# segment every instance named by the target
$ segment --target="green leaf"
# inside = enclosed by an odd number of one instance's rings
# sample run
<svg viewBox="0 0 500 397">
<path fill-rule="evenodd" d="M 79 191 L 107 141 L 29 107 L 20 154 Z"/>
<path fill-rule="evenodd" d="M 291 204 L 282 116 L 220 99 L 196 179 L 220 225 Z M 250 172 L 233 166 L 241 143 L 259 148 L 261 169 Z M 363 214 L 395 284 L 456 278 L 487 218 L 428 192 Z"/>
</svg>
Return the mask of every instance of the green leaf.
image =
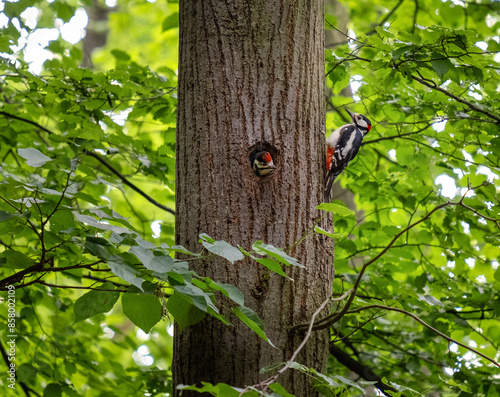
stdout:
<svg viewBox="0 0 500 397">
<path fill-rule="evenodd" d="M 16 366 L 17 371 L 16 371 L 19 381 L 29 384 L 33 382 L 35 380 L 37 373 L 37 371 L 31 363 L 23 363 L 18 367 Z"/>
<path fill-rule="evenodd" d="M 108 266 L 115 275 L 126 281 L 142 290 L 142 282 L 144 281 L 142 277 L 137 277 L 141 275 L 134 267 L 125 262 L 121 257 L 113 256 L 108 262 Z"/>
<path fill-rule="evenodd" d="M 315 232 L 325 235 L 333 239 L 339 238 L 344 236 L 342 234 L 332 233 L 328 232 L 322 228 L 318 226 L 315 226 Z"/>
<path fill-rule="evenodd" d="M 111 224 L 97 221 L 94 217 L 87 215 L 81 214 L 73 210 L 74 217 L 80 222 L 96 228 L 102 230 L 111 231 L 118 234 L 123 234 L 125 233 L 128 234 L 133 232 L 130 229 L 118 226 L 112 225 Z"/>
<path fill-rule="evenodd" d="M 203 311 L 208 312 L 210 307 L 215 313 L 219 313 L 219 309 L 215 306 L 211 299 L 210 295 L 206 294 L 202 289 L 192 284 L 185 284 L 187 285 L 175 286 L 174 288 L 177 292 L 181 294 L 198 308 Z"/>
<path fill-rule="evenodd" d="M 188 250 L 184 247 L 180 245 L 174 245 L 170 247 L 170 250 L 176 252 L 188 255 L 194 256 L 198 256 L 201 254 L 197 253 L 194 253 Z"/>
<path fill-rule="evenodd" d="M 2 264 L 2 267 L 12 269 L 24 269 L 34 265 L 34 261 L 22 252 L 10 249 L 8 249 L 1 253 L 0 254 L 0 264 Z"/>
<path fill-rule="evenodd" d="M 44 390 L 43 397 L 61 397 L 62 395 L 62 386 L 56 383 L 51 383 L 46 386 Z"/>
<path fill-rule="evenodd" d="M 442 79 L 453 65 L 451 61 L 447 58 L 445 59 L 439 59 L 431 61 L 431 64 L 433 69 L 438 76 Z M 433 53 L 431 58 L 446 58 L 441 54 Z"/>
<path fill-rule="evenodd" d="M 215 254 L 224 258 L 233 263 L 244 258 L 243 254 L 241 253 L 239 249 L 222 240 L 216 241 L 211 238 L 205 234 L 200 235 L 201 240 L 200 241 L 207 250 Z"/>
<path fill-rule="evenodd" d="M 364 392 L 364 390 L 361 386 L 354 382 L 342 376 L 338 375 L 334 376 L 334 378 L 345 384 L 358 389 L 362 392 Z"/>
<path fill-rule="evenodd" d="M 141 247 L 145 249 L 149 249 L 149 250 L 157 248 L 155 244 L 150 242 L 143 239 L 139 236 L 138 235 L 135 239 L 135 240 L 139 245 Z"/>
<path fill-rule="evenodd" d="M 98 237 L 87 236 L 85 243 L 85 247 L 88 252 L 97 257 L 105 260 L 109 259 L 113 254 L 113 247 L 106 239 Z"/>
<path fill-rule="evenodd" d="M 500 282 L 500 266 L 499 269 L 498 267 L 494 273 L 494 279 L 499 282 Z"/>
<path fill-rule="evenodd" d="M 253 255 L 248 252 L 241 247 L 239 247 L 241 251 L 245 255 L 251 258 L 260 264 L 261 264 L 270 270 L 288 279 L 292 280 L 283 270 L 280 263 L 279 263 L 273 259 L 269 258 L 260 258 Z"/>
<path fill-rule="evenodd" d="M 333 64 L 329 65 L 331 71 L 328 76 L 331 81 L 332 81 L 333 85 L 333 94 L 337 94 L 349 84 L 350 79 L 350 75 L 347 68 L 343 65 L 341 65 L 337 64 Z"/>
<path fill-rule="evenodd" d="M 344 206 L 336 203 L 322 203 L 316 207 L 316 209 L 323 210 L 330 212 L 335 215 L 337 215 L 343 217 L 348 217 L 355 216 L 355 212 Z"/>
<path fill-rule="evenodd" d="M 25 159 L 27 164 L 33 167 L 40 167 L 46 163 L 53 160 L 49 157 L 48 157 L 36 149 L 30 148 L 25 149 L 18 149 L 18 154 Z"/>
<path fill-rule="evenodd" d="M 429 231 L 425 230 L 420 230 L 416 237 L 416 241 L 417 243 L 426 244 L 432 241 L 433 235 Z"/>
<path fill-rule="evenodd" d="M 70 20 L 74 15 L 75 11 L 73 7 L 69 7 L 71 6 L 65 2 L 55 2 L 52 6 L 54 7 L 56 11 L 57 17 L 62 19 L 65 22 L 69 22 Z"/>
<path fill-rule="evenodd" d="M 301 264 L 294 258 L 290 256 L 281 250 L 277 248 L 270 244 L 266 244 L 262 241 L 257 241 L 251 246 L 258 254 L 263 255 L 268 255 L 271 257 L 288 266 L 296 266 L 301 268 L 305 267 Z"/>
<path fill-rule="evenodd" d="M 126 293 L 122 295 L 122 303 L 123 313 L 137 326 L 142 329 L 145 333 L 149 333 L 152 327 L 161 320 L 162 312 L 162 308 L 161 304 L 156 296 L 148 294 L 136 293 Z"/>
<path fill-rule="evenodd" d="M 175 12 L 165 18 L 162 23 L 162 32 L 164 32 L 171 29 L 180 27 L 179 26 L 179 13 Z"/>
<path fill-rule="evenodd" d="M 449 385 L 452 386 L 457 387 L 461 390 L 467 393 L 471 393 L 472 391 L 470 387 L 464 384 L 462 383 L 464 382 L 456 382 L 454 379 L 450 378 L 445 378 L 444 376 L 440 375 L 439 374 L 439 378 Z"/>
<path fill-rule="evenodd" d="M 148 268 L 150 262 L 153 260 L 154 256 L 153 252 L 149 249 L 144 248 L 141 246 L 131 246 L 128 252 L 136 256 L 145 267 Z"/>
<path fill-rule="evenodd" d="M 439 306 L 443 307 L 444 306 L 442 302 L 430 295 L 422 295 L 418 294 L 419 300 L 424 301 L 428 304 L 432 306 Z"/>
<path fill-rule="evenodd" d="M 167 301 L 167 308 L 169 312 L 174 318 L 179 327 L 181 333 L 186 327 L 195 324 L 199 322 L 206 316 L 206 312 L 201 310 L 185 299 L 182 295 L 178 293 L 174 293 Z"/>
<path fill-rule="evenodd" d="M 234 286 L 234 285 L 215 282 L 208 278 L 204 278 L 204 280 L 207 284 L 210 287 L 221 292 L 226 296 L 239 305 L 242 306 L 244 305 L 244 295 L 241 290 Z"/>
<path fill-rule="evenodd" d="M 192 386 L 183 385 L 181 384 L 177 386 L 177 390 L 183 390 L 196 391 L 200 393 L 209 393 L 214 396 L 223 397 L 239 397 L 244 389 L 233 387 L 223 383 L 220 383 L 214 386 L 210 383 L 205 382 L 201 382 L 202 387 Z M 252 392 L 250 393 L 245 393 L 244 396 L 253 397 L 257 397 L 257 392 Z"/>
<path fill-rule="evenodd" d="M 149 262 L 147 266 L 145 265 L 146 268 L 154 271 L 160 273 L 165 273 L 169 272 L 173 270 L 175 266 L 175 263 L 173 258 L 167 255 L 161 255 L 157 256 L 154 256 L 152 260 Z"/>
<path fill-rule="evenodd" d="M 267 342 L 273 347 L 276 347 L 267 337 L 264 331 L 264 324 L 258 315 L 254 311 L 247 307 L 239 307 L 237 308 L 233 308 L 233 311 L 238 318 L 239 318 L 251 329 L 261 338 Z"/>
<path fill-rule="evenodd" d="M 113 308 L 119 297 L 119 293 L 117 292 L 104 291 L 92 290 L 78 298 L 73 306 L 73 310 L 75 317 L 75 323 L 92 317 L 98 314 L 108 312 Z M 98 289 L 114 289 L 114 285 L 108 282 L 101 285 Z"/>
<path fill-rule="evenodd" d="M 24 218 L 28 219 L 31 215 L 31 211 L 28 211 L 24 213 L 12 213 L 5 211 L 0 211 L 0 222 L 4 222 L 15 218 Z"/>
<path fill-rule="evenodd" d="M 294 397 L 296 396 L 286 391 L 282 385 L 278 383 L 274 383 L 269 386 L 269 387 L 272 391 L 278 393 L 280 396 L 285 397 Z"/>
<path fill-rule="evenodd" d="M 288 276 L 283 270 L 281 266 L 278 262 L 273 259 L 269 258 L 258 258 L 254 256 L 251 256 L 252 260 L 253 259 L 260 264 L 264 266 L 270 270 L 288 279 L 293 281 L 293 279 Z"/>
<path fill-rule="evenodd" d="M 129 55 L 124 51 L 117 49 L 115 49 L 111 51 L 111 53 L 117 60 L 121 61 L 125 61 L 126 62 L 131 60 L 130 55 Z"/>
</svg>

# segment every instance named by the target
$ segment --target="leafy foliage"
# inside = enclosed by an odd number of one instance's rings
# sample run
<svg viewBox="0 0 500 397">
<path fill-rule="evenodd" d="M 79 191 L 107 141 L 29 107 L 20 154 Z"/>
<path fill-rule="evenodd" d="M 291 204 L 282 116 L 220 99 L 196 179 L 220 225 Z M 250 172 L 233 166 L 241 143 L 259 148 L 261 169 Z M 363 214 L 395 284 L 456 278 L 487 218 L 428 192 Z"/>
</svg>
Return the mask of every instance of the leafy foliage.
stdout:
<svg viewBox="0 0 500 397">
<path fill-rule="evenodd" d="M 493 375 L 498 369 L 462 347 L 437 337 L 436 333 L 402 314 L 378 309 L 360 310 L 374 304 L 390 306 L 412 313 L 445 334 L 493 358 L 498 358 L 497 332 L 499 309 L 497 272 L 500 250 L 499 169 L 497 143 L 500 127 L 498 115 L 499 58 L 498 3 L 489 2 L 482 4 L 433 1 L 419 2 L 361 2 L 351 5 L 352 29 L 345 43 L 330 51 L 326 68 L 330 85 L 338 90 L 346 85 L 345 73 L 356 81 L 356 110 L 370 117 L 374 128 L 366 138 L 360 153 L 341 178 L 341 183 L 355 193 L 357 208 L 363 210 L 356 219 L 344 217 L 335 221 L 335 233 L 341 236 L 336 243 L 336 276 L 334 292 L 353 284 L 361 267 L 382 252 L 401 231 L 449 201 L 464 205 L 447 205 L 401 235 L 380 258 L 368 267 L 353 304 L 352 314 L 347 315 L 332 329 L 332 344 L 350 353 L 360 363 L 372 368 L 379 376 L 426 394 L 429 389 L 439 390 L 441 395 L 498 395 L 498 382 Z M 332 97 L 332 108 L 350 104 L 350 98 Z M 364 20 L 381 21 L 380 26 L 355 23 L 362 14 Z M 334 112 L 327 116 L 332 126 L 343 123 Z M 338 375 L 336 360 L 332 359 L 331 370 Z M 394 372 L 404 374 L 404 381 L 397 381 Z M 448 187 L 438 188 L 444 180 Z"/>
<path fill-rule="evenodd" d="M 192 272 L 188 263 L 216 255 L 233 262 L 248 258 L 287 278 L 287 266 L 303 266 L 285 252 L 259 240 L 249 251 L 202 234 L 199 242 L 204 251 L 194 253 L 174 244 L 176 67 L 178 14 L 175 2 L 149 3 L 126 1 L 109 15 L 108 44 L 94 52 L 92 69 L 82 67 L 82 43 L 70 44 L 59 35 L 42 45 L 51 53 L 39 73 L 30 60 L 29 42 L 44 30 L 69 22 L 81 5 L 75 1 L 51 3 L 36 1 L 4 2 L 2 16 L 8 19 L 0 34 L 1 93 L 0 106 L 0 289 L 16 286 L 17 382 L 41 395 L 164 395 L 171 392 L 171 326 L 160 319 L 175 321 L 181 330 L 212 315 L 231 326 L 222 304 L 266 341 L 265 324 L 245 302 L 239 289 Z M 334 296 L 343 295 L 335 303 L 332 316 L 317 323 L 331 329 L 331 359 L 326 374 L 293 362 L 290 370 L 306 372 L 322 395 L 358 396 L 375 387 L 390 395 L 426 395 L 430 389 L 447 396 L 499 396 L 498 368 L 478 353 L 499 361 L 500 214 L 499 205 L 500 143 L 499 2 L 463 3 L 433 0 L 387 2 L 362 0 L 349 3 L 351 28 L 344 41 L 326 52 L 326 80 L 335 95 L 329 99 L 328 132 L 347 121 L 338 110 L 346 106 L 369 117 L 373 126 L 360 152 L 338 181 L 355 194 L 356 216 L 339 201 L 317 207 L 335 218 L 335 233 L 315 227 L 315 231 L 336 239 Z M 243 391 L 225 384 L 181 387 L 222 396 L 239 395 Z M 250 385 L 244 395 L 291 395 L 275 379 L 266 390 Z M 355 100 L 337 94 L 351 82 Z M 28 6 L 38 9 L 35 23 L 29 19 Z M 335 29 L 334 19 L 327 16 L 326 29 Z M 7 330 L 0 330 L 4 342 Z M 9 392 L 3 377 L 1 386 Z"/>
</svg>

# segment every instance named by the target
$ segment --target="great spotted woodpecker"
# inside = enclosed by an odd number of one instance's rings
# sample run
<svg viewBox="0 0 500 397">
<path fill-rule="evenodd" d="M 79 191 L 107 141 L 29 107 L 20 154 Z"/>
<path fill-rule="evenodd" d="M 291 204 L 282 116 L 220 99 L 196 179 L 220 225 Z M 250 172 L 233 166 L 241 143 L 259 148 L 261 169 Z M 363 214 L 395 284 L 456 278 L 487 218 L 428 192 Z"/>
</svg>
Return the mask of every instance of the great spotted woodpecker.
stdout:
<svg viewBox="0 0 500 397">
<path fill-rule="evenodd" d="M 250 156 L 250 160 L 252 168 L 257 176 L 265 176 L 273 172 L 276 168 L 273 162 L 272 155 L 266 151 L 262 151 L 257 153 L 252 153 Z"/>
<path fill-rule="evenodd" d="M 360 114 L 355 114 L 346 109 L 352 120 L 352 124 L 347 124 L 342 126 L 333 132 L 327 139 L 327 158 L 326 163 L 327 171 L 327 175 L 325 183 L 325 202 L 329 202 L 332 185 L 335 180 L 347 166 L 352 159 L 356 156 L 358 152 L 364 137 L 371 129 L 371 122 L 364 116 Z"/>
</svg>

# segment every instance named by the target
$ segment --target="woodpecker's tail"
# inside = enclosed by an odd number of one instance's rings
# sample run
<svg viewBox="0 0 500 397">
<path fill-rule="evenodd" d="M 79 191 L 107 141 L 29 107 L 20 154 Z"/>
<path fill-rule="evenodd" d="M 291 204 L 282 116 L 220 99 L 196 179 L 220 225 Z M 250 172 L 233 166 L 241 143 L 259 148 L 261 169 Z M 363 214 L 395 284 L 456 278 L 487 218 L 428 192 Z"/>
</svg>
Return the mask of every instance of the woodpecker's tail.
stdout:
<svg viewBox="0 0 500 397">
<path fill-rule="evenodd" d="M 324 202 L 329 203 L 331 200 L 331 192 L 332 186 L 334 182 L 340 173 L 329 172 L 327 175 L 325 182 L 324 201 Z"/>
</svg>

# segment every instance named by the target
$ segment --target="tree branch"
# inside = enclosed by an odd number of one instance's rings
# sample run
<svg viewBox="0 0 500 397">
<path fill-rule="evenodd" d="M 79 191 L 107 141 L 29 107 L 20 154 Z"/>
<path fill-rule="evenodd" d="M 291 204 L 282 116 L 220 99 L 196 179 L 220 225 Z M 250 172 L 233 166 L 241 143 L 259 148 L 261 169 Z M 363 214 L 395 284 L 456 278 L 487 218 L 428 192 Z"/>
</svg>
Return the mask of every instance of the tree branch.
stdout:
<svg viewBox="0 0 500 397">
<path fill-rule="evenodd" d="M 314 325 L 312 329 L 317 330 L 326 328 L 332 325 L 342 318 L 348 311 L 355 297 L 363 276 L 368 266 L 372 264 L 385 254 L 395 243 L 397 240 L 409 230 L 430 218 L 432 214 L 439 210 L 448 206 L 462 206 L 467 209 L 471 210 L 478 215 L 495 223 L 500 229 L 500 219 L 496 219 L 489 217 L 485 217 L 477 212 L 472 208 L 463 203 L 464 200 L 468 192 L 473 188 L 469 187 L 458 202 L 454 202 L 448 201 L 436 206 L 422 218 L 406 227 L 396 234 L 386 247 L 374 257 L 364 264 L 355 282 L 348 299 L 343 309 L 339 312 L 333 313 L 317 321 Z M 291 331 L 302 330 L 310 324 L 308 323 L 301 323 L 291 327 Z"/>
<path fill-rule="evenodd" d="M 86 269 L 94 271 L 109 271 L 109 269 L 95 269 L 91 267 L 103 262 L 102 259 L 90 264 L 79 264 L 70 266 L 62 267 L 57 267 L 51 266 L 47 267 L 43 267 L 42 262 L 36 264 L 20 271 L 12 275 L 0 280 L 0 290 L 5 290 L 7 286 L 21 281 L 27 274 L 38 272 L 43 270 L 43 273 L 50 272 L 63 272 L 68 270 L 77 269 Z M 28 283 L 15 287 L 20 288 L 39 282 L 37 280 L 33 280 Z M 50 259 L 48 262 L 46 261 L 45 263 L 50 263 Z"/>
<path fill-rule="evenodd" d="M 33 265 L 16 273 L 1 280 L 0 281 L 0 290 L 4 290 L 7 286 L 21 281 L 26 275 L 43 269 L 43 263 L 41 262 Z"/>
<path fill-rule="evenodd" d="M 346 313 L 350 314 L 357 313 L 364 310 L 371 309 L 379 309 L 393 311 L 397 312 L 402 313 L 412 318 L 427 328 L 431 330 L 449 342 L 454 343 L 480 356 L 489 361 L 495 365 L 500 368 L 500 363 L 482 353 L 477 350 L 466 345 L 450 337 L 428 324 L 417 316 L 405 310 L 393 307 L 375 304 L 351 310 Z"/>
<path fill-rule="evenodd" d="M 86 154 L 96 159 L 113 173 L 121 179 L 123 183 L 141 195 L 145 198 L 151 203 L 160 208 L 174 215 L 175 215 L 175 211 L 170 208 L 163 205 L 152 198 L 136 186 L 129 181 L 111 165 L 95 153 L 87 151 L 85 151 L 85 155 Z M 0 111 L 0 114 L 23 122 L 28 123 L 46 132 L 49 134 L 53 134 L 53 132 L 37 123 L 33 121 L 17 116 L 11 114 L 6 112 Z"/>
<path fill-rule="evenodd" d="M 436 148 L 423 142 L 421 142 L 415 139 L 407 137 L 402 137 L 402 139 L 408 140 L 417 143 L 417 144 L 428 148 L 444 156 L 446 156 L 462 162 L 467 163 L 473 164 L 479 166 L 483 166 L 491 168 L 487 165 L 478 163 L 473 161 L 462 158 L 457 157 L 452 154 L 443 152 L 444 151 L 439 150 Z"/>
<path fill-rule="evenodd" d="M 453 99 L 467 106 L 471 109 L 487 116 L 496 121 L 496 123 L 500 123 L 500 117 L 488 111 L 481 108 L 466 100 L 465 100 L 458 96 L 436 85 L 432 80 L 428 80 L 422 77 L 417 76 L 413 75 L 411 77 L 415 80 L 423 85 L 427 86 L 427 87 L 440 92 Z"/>
<path fill-rule="evenodd" d="M 387 396 L 386 390 L 387 391 L 397 392 L 397 390 L 390 386 L 383 383 L 381 377 L 375 374 L 371 368 L 361 363 L 353 358 L 339 347 L 333 343 L 330 343 L 330 354 L 334 356 L 339 362 L 362 378 L 368 381 L 375 381 L 374 386 Z"/>
<path fill-rule="evenodd" d="M 3 111 L 0 111 L 0 114 L 5 116 L 6 117 L 15 119 L 32 125 L 40 129 L 49 134 L 53 134 L 53 132 L 37 123 L 37 122 L 14 115 Z"/>
<path fill-rule="evenodd" d="M 415 7 L 413 18 L 412 29 L 412 33 L 413 35 L 415 31 L 415 27 L 417 23 L 417 19 L 419 10 L 419 4 L 418 0 L 414 0 L 415 6 Z"/>
<path fill-rule="evenodd" d="M 396 234 L 389 244 L 378 254 L 373 258 L 364 264 L 359 274 L 351 291 L 352 291 L 345 306 L 340 312 L 331 314 L 315 323 L 313 330 L 325 329 L 335 323 L 347 313 L 353 301 L 367 267 L 376 261 L 388 251 L 396 241 L 410 229 L 430 218 L 431 215 L 438 210 L 451 205 L 451 202 L 447 202 L 437 206 L 433 209 L 425 216 L 407 227 L 400 232 Z M 309 324 L 307 323 L 301 323 L 292 327 L 291 331 L 303 329 Z"/>
<path fill-rule="evenodd" d="M 163 205 L 155 200 L 135 185 L 129 181 L 118 171 L 110 164 L 97 154 L 93 152 L 89 151 L 85 151 L 85 154 L 96 159 L 97 160 L 114 174 L 126 185 L 138 193 L 145 198 L 151 203 L 159 208 L 164 210 L 174 215 L 175 215 L 175 211 L 170 208 Z"/>
</svg>

